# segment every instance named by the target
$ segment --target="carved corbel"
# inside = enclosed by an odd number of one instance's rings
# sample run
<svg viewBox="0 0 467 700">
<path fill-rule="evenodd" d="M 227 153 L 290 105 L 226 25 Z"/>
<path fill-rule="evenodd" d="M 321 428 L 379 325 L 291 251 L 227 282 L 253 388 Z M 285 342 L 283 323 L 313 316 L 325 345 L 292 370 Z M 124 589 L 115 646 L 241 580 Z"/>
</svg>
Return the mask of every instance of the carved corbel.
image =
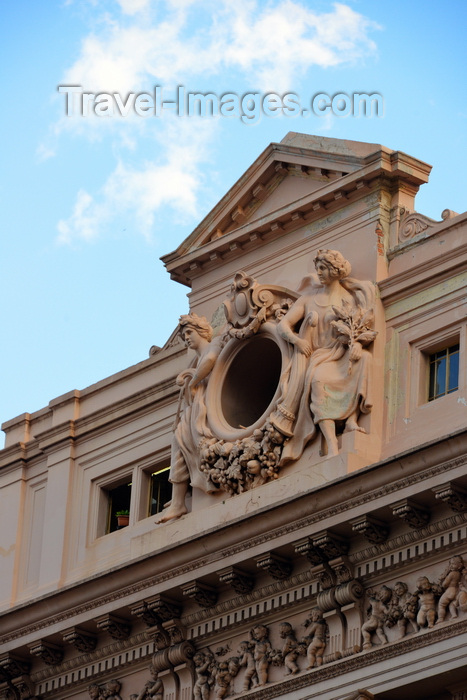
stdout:
<svg viewBox="0 0 467 700">
<path fill-rule="evenodd" d="M 329 531 L 324 531 L 312 537 L 313 545 L 321 550 L 327 560 L 331 560 L 341 556 L 347 554 L 349 548 L 349 544 L 347 539 Z"/>
<path fill-rule="evenodd" d="M 248 574 L 239 568 L 234 566 L 232 566 L 218 572 L 218 575 L 221 582 L 230 585 L 237 594 L 241 595 L 245 595 L 251 592 L 255 583 L 254 577 Z"/>
<path fill-rule="evenodd" d="M 168 656 L 169 662 L 175 667 L 185 663 L 189 663 L 192 659 L 194 655 L 196 650 L 191 642 L 186 640 L 182 642 L 173 646 L 169 649 Z"/>
<path fill-rule="evenodd" d="M 181 586 L 183 594 L 193 599 L 203 608 L 211 608 L 216 604 L 218 595 L 216 589 L 208 584 L 200 581 L 193 581 L 189 583 Z"/>
<path fill-rule="evenodd" d="M 149 607 L 153 613 L 157 614 L 161 621 L 165 621 L 180 618 L 182 610 L 182 605 L 162 594 L 159 594 L 146 601 Z"/>
<path fill-rule="evenodd" d="M 157 625 L 166 620 L 176 619 L 181 616 L 183 606 L 164 595 L 160 594 L 134 605 L 130 609 L 132 614 L 141 619 L 150 627 Z"/>
<path fill-rule="evenodd" d="M 46 640 L 39 640 L 38 642 L 28 645 L 31 655 L 41 658 L 44 663 L 51 666 L 59 664 L 63 659 L 64 652 L 62 646 L 52 643 Z"/>
<path fill-rule="evenodd" d="M 455 512 L 467 512 L 467 490 L 453 482 L 448 482 L 444 484 L 436 487 L 432 489 L 437 499 L 447 504 Z"/>
<path fill-rule="evenodd" d="M 313 567 L 322 564 L 325 560 L 324 554 L 313 542 L 312 537 L 308 537 L 304 539 L 295 543 L 295 553 L 305 556 Z"/>
<path fill-rule="evenodd" d="M 290 576 L 293 568 L 292 563 L 288 559 L 273 552 L 269 552 L 255 559 L 258 567 L 266 571 L 273 578 L 277 580 L 285 580 Z"/>
<path fill-rule="evenodd" d="M 429 509 L 416 503 L 410 499 L 404 499 L 392 505 L 393 514 L 399 517 L 407 523 L 411 527 L 415 529 L 419 529 L 427 525 L 430 519 L 430 513 Z"/>
<path fill-rule="evenodd" d="M 348 557 L 342 556 L 328 563 L 335 575 L 336 581 L 335 596 L 337 603 L 341 606 L 345 606 L 359 601 L 364 596 L 364 589 L 362 583 L 354 577 L 354 568 Z"/>
<path fill-rule="evenodd" d="M 4 696 L 8 700 L 39 700 L 35 694 L 35 687 L 28 674 L 24 674 L 17 677 L 16 676 L 13 682 L 9 683 Z"/>
<path fill-rule="evenodd" d="M 31 666 L 31 664 L 22 657 L 10 652 L 6 652 L 0 656 L 0 674 L 7 680 L 28 674 Z"/>
<path fill-rule="evenodd" d="M 353 531 L 354 531 L 362 535 L 372 544 L 381 544 L 387 540 L 389 532 L 389 528 L 386 524 L 370 515 L 364 515 L 350 521 Z"/>
<path fill-rule="evenodd" d="M 321 591 L 325 591 L 330 589 L 334 587 L 336 583 L 335 573 L 331 569 L 327 563 L 323 563 L 313 567 L 311 572 L 313 577 L 318 580 Z"/>
<path fill-rule="evenodd" d="M 336 582 L 337 585 L 345 584 L 353 580 L 354 580 L 354 575 L 353 566 L 348 557 L 342 556 L 330 561 L 329 562 L 329 566 L 335 574 Z"/>
<path fill-rule="evenodd" d="M 186 637 L 186 629 L 177 618 L 172 620 L 166 621 L 162 624 L 163 629 L 168 633 L 170 641 L 171 646 L 178 645 L 185 641 Z"/>
<path fill-rule="evenodd" d="M 97 643 L 97 639 L 96 635 L 81 628 L 77 627 L 73 627 L 63 632 L 62 635 L 63 640 L 71 644 L 79 651 L 83 653 L 88 653 L 95 650 Z"/>
<path fill-rule="evenodd" d="M 137 604 L 130 607 L 131 614 L 142 620 L 148 627 L 152 627 L 160 623 L 160 619 L 158 615 L 150 607 L 146 601 L 142 601 Z"/>
<path fill-rule="evenodd" d="M 128 638 L 130 634 L 131 628 L 130 624 L 124 619 L 112 614 L 106 614 L 95 619 L 98 629 L 107 632 L 114 640 L 124 640 Z"/>
</svg>

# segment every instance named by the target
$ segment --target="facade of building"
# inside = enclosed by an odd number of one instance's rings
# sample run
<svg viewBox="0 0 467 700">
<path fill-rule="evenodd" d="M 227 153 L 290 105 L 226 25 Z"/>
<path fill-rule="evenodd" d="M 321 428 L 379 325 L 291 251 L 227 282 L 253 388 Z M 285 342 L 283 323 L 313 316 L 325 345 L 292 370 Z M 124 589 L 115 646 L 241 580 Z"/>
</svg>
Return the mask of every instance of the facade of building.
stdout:
<svg viewBox="0 0 467 700">
<path fill-rule="evenodd" d="M 163 258 L 171 278 L 189 287 L 190 308 L 162 349 L 153 347 L 148 359 L 86 389 L 61 396 L 36 413 L 22 415 L 2 425 L 7 439 L 0 455 L 0 699 L 216 700 L 230 697 L 293 700 L 466 700 L 465 650 L 467 646 L 467 215 L 446 210 L 437 222 L 415 211 L 415 193 L 428 180 L 430 165 L 379 145 L 289 133 L 281 143 L 269 146 L 179 248 Z"/>
</svg>

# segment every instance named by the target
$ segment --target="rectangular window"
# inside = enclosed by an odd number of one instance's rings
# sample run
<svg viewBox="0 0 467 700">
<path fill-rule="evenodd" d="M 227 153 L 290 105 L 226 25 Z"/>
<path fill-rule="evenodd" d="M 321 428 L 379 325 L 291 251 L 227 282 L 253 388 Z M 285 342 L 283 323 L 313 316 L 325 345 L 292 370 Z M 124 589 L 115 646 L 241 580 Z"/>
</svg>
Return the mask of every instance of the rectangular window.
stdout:
<svg viewBox="0 0 467 700">
<path fill-rule="evenodd" d="M 429 355 L 429 391 L 428 400 L 430 401 L 450 393 L 458 389 L 459 383 L 459 344 L 457 343 Z"/>
<path fill-rule="evenodd" d="M 164 505 L 172 498 L 172 486 L 168 479 L 169 479 L 169 475 L 170 465 L 151 473 L 150 481 L 149 516 L 154 515 L 162 511 Z"/>
<path fill-rule="evenodd" d="M 106 534 L 120 529 L 128 524 L 128 520 L 130 508 L 131 492 L 132 483 L 124 483 L 117 486 L 105 489 L 107 501 L 107 517 Z"/>
</svg>

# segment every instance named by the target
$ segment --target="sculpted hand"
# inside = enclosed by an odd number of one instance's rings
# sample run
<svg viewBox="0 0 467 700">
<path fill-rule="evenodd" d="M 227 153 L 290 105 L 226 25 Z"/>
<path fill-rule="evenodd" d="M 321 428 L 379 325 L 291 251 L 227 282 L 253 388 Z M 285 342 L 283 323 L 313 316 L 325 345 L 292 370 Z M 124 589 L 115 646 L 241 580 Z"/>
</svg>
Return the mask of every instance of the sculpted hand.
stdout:
<svg viewBox="0 0 467 700">
<path fill-rule="evenodd" d="M 312 351 L 311 344 L 307 341 L 306 340 L 301 338 L 297 338 L 295 344 L 299 351 L 307 357 L 310 357 Z"/>
<path fill-rule="evenodd" d="M 188 368 L 179 374 L 176 379 L 176 384 L 179 386 L 183 386 L 187 379 L 191 379 L 193 376 L 195 372 L 195 368 Z"/>
<path fill-rule="evenodd" d="M 353 362 L 355 362 L 361 359 L 362 353 L 362 346 L 357 342 L 350 344 L 350 350 L 349 359 Z"/>
</svg>

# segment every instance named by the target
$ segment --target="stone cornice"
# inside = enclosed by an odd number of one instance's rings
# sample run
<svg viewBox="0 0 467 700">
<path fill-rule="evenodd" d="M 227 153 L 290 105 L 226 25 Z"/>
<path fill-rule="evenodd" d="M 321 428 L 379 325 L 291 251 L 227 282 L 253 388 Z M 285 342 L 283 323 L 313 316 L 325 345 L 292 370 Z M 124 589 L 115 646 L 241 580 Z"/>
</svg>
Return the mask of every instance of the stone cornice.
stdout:
<svg viewBox="0 0 467 700">
<path fill-rule="evenodd" d="M 191 279 L 199 276 L 212 263 L 213 255 L 220 259 L 233 259 L 241 256 L 244 252 L 261 246 L 263 242 L 272 240 L 332 213 L 382 187 L 390 187 L 390 182 L 380 178 L 381 173 L 374 173 L 368 172 L 351 173 L 311 194 L 287 205 L 263 217 L 244 224 L 226 233 L 218 238 L 203 244 L 193 250 L 185 252 L 179 256 L 166 256 L 162 258 L 172 279 L 191 287 Z"/>
<path fill-rule="evenodd" d="M 222 530 L 236 536 L 236 542 L 219 550 L 218 543 L 219 526 L 212 533 L 204 532 L 186 542 L 178 542 L 154 553 L 92 578 L 78 583 L 6 612 L 2 616 L 4 629 L 11 628 L 0 640 L 5 644 L 25 636 L 44 637 L 43 630 L 87 613 L 93 619 L 105 605 L 117 603 L 121 606 L 136 602 L 158 586 L 163 591 L 164 584 L 169 583 L 168 591 L 177 577 L 189 575 L 193 578 L 203 575 L 202 570 L 209 566 L 215 572 L 219 561 L 240 565 L 245 553 L 254 549 L 260 554 L 285 539 L 299 539 L 310 534 L 310 527 L 322 530 L 326 520 L 339 516 L 352 517 L 351 511 L 363 506 L 369 514 L 378 500 L 394 493 L 394 501 L 398 500 L 396 494 L 402 490 L 423 483 L 442 473 L 449 481 L 449 471 L 465 465 L 467 458 L 465 454 L 450 460 L 426 465 L 422 471 L 417 470 L 413 457 L 418 452 L 423 452 L 420 458 L 426 461 L 436 460 L 435 444 L 446 446 L 447 440 L 441 440 L 422 449 L 409 452 L 406 457 L 414 471 L 401 479 L 394 480 L 392 471 L 387 469 L 391 462 L 396 466 L 404 463 L 403 455 L 343 478 L 352 481 L 354 496 L 340 503 L 342 478 L 298 496 L 293 500 L 302 504 L 295 509 L 298 513 L 307 503 L 310 510 L 314 509 L 310 494 L 326 494 L 328 506 L 302 517 L 290 519 L 290 501 L 273 506 L 274 518 L 283 522 L 273 529 L 263 519 L 263 510 L 237 519 L 234 529 L 229 522 Z M 169 563 L 174 546 L 178 551 L 180 560 L 186 562 L 176 566 L 170 566 L 156 575 L 147 575 L 154 570 L 156 559 L 160 570 L 164 556 Z M 381 482 L 377 488 L 362 492 L 368 471 L 376 470 Z M 57 613 L 51 617 L 45 613 L 52 595 Z M 196 543 L 201 537 L 205 546 L 196 555 Z M 247 530 L 261 532 L 253 537 L 244 537 Z M 22 620 L 36 617 L 37 621 L 27 624 Z M 82 602 L 75 601 L 78 594 Z"/>
</svg>

